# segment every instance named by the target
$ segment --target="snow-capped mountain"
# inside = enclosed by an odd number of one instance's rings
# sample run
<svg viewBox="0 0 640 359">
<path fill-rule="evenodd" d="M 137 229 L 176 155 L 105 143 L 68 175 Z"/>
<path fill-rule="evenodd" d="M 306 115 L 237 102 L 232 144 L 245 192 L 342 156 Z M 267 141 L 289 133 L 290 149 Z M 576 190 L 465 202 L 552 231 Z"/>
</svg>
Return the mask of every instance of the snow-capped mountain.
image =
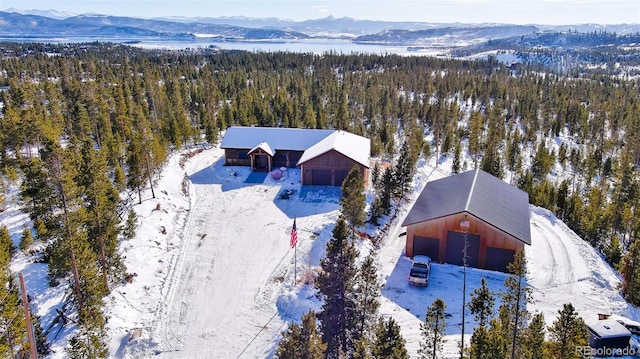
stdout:
<svg viewBox="0 0 640 359">
<path fill-rule="evenodd" d="M 640 24 L 605 25 L 555 26 L 492 24 L 450 24 L 415 22 L 397 22 L 362 20 L 345 17 L 341 18 L 329 17 L 303 21 L 269 18 L 229 17 L 211 18 L 206 17 L 198 18 L 173 17 L 146 19 L 141 18 L 90 14 L 77 15 L 51 10 L 23 10 L 11 9 L 7 11 L 0 11 L 0 36 L 45 36 L 49 37 L 64 36 L 103 36 L 170 37 L 200 34 L 227 39 L 244 40 L 280 39 L 293 40 L 312 38 L 333 38 L 354 39 L 359 42 L 394 43 L 398 44 L 421 45 L 427 43 L 442 43 L 456 46 L 462 43 L 468 44 L 533 34 L 543 31 L 561 32 L 569 30 L 585 32 L 594 31 L 603 31 L 620 34 L 636 33 L 640 31 Z"/>
</svg>

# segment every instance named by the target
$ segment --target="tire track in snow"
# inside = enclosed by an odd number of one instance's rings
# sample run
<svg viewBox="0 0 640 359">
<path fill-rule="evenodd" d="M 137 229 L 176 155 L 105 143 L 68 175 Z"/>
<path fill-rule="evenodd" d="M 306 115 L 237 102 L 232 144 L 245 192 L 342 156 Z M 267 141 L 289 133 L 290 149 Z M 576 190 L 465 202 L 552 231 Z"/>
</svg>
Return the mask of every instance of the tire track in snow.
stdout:
<svg viewBox="0 0 640 359">
<path fill-rule="evenodd" d="M 533 229 L 538 232 L 537 238 L 542 238 L 544 241 L 544 251 L 546 254 L 545 258 L 549 259 L 549 263 L 541 263 L 545 270 L 542 277 L 546 278 L 538 284 L 537 281 L 535 281 L 537 285 L 541 285 L 547 286 L 555 282 L 556 278 L 555 271 L 553 270 L 557 265 L 557 261 L 555 257 L 554 251 L 552 249 L 551 244 L 549 240 L 546 236 L 542 234 L 542 230 L 538 223 L 534 220 L 532 224 Z M 534 273 L 535 277 L 542 273 Z M 540 255 L 540 253 L 537 254 Z"/>
<path fill-rule="evenodd" d="M 161 299 L 159 303 L 153 320 L 152 329 L 152 339 L 160 338 L 160 342 L 161 350 L 173 350 L 177 349 L 173 347 L 166 348 L 167 344 L 173 342 L 182 343 L 181 337 L 172 330 L 171 319 L 173 315 L 172 310 L 172 304 L 175 300 L 176 292 L 180 286 L 180 279 L 185 272 L 190 274 L 191 270 L 191 261 L 184 258 L 190 256 L 194 253 L 191 249 L 194 239 L 192 232 L 197 219 L 193 212 L 196 207 L 197 199 L 194 186 L 190 184 L 189 188 L 190 208 L 179 236 L 178 250 L 169 266 L 166 282 L 161 291 Z M 181 310 L 179 316 L 182 317 L 185 313 Z"/>
<path fill-rule="evenodd" d="M 175 270 L 179 272 L 171 282 L 176 287 L 169 291 L 172 297 L 163 298 L 166 307 L 154 340 L 160 346 L 155 355 L 172 358 L 202 357 L 206 352 L 208 357 L 235 357 L 240 352 L 245 352 L 244 356 L 253 356 L 252 351 L 261 351 L 273 346 L 268 344 L 281 332 L 284 321 L 279 318 L 275 302 L 282 289 L 282 282 L 278 278 L 287 272 L 286 266 L 293 253 L 288 250 L 288 229 L 272 226 L 277 223 L 267 219 L 273 215 L 272 202 L 279 188 L 261 186 L 221 191 L 213 186 L 196 185 L 197 199 L 193 201 L 188 227 L 184 232 L 185 238 L 182 242 L 187 248 Z M 238 218 L 253 218 L 255 223 L 246 228 L 232 224 Z M 212 348 L 207 342 L 217 342 Z M 208 233 L 203 241 L 202 233 Z M 255 188 L 256 194 L 249 193 Z M 258 233 L 254 228 L 262 228 Z M 275 253 L 272 248 L 280 248 Z"/>
<path fill-rule="evenodd" d="M 538 272 L 532 273 L 532 277 L 531 285 L 535 293 L 534 297 L 539 296 L 543 298 L 548 302 L 552 298 L 557 297 L 556 293 L 560 291 L 565 295 L 574 293 L 578 281 L 575 277 L 573 260 L 568 247 L 558 230 L 555 224 L 551 222 L 555 217 L 545 212 L 541 212 L 534 210 L 531 215 L 532 241 L 532 246 L 530 252 Z M 541 269 L 549 273 L 540 273 Z M 540 257 L 545 255 L 547 259 Z M 549 262 L 545 267 L 545 261 Z M 541 276 L 539 280 L 537 276 Z"/>
</svg>

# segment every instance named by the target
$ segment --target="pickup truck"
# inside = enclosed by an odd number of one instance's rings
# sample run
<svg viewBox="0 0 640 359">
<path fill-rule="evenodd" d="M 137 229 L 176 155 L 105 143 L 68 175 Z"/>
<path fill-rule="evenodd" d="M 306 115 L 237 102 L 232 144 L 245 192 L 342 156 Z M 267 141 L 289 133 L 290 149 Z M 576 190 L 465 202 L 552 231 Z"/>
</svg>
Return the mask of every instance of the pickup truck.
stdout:
<svg viewBox="0 0 640 359">
<path fill-rule="evenodd" d="M 409 284 L 417 286 L 427 286 L 428 284 L 429 277 L 431 265 L 431 259 L 429 256 L 421 255 L 417 255 L 413 257 L 412 264 L 408 278 Z"/>
</svg>

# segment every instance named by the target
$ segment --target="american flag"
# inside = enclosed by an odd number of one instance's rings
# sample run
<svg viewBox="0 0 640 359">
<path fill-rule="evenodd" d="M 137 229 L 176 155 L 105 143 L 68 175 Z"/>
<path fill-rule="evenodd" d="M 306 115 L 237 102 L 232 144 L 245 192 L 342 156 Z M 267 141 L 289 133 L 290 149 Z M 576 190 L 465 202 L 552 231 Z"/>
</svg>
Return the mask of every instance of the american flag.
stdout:
<svg viewBox="0 0 640 359">
<path fill-rule="evenodd" d="M 298 239 L 297 234 L 296 219 L 294 218 L 293 226 L 291 230 L 291 234 L 290 243 L 291 248 L 295 248 L 297 244 Z"/>
</svg>

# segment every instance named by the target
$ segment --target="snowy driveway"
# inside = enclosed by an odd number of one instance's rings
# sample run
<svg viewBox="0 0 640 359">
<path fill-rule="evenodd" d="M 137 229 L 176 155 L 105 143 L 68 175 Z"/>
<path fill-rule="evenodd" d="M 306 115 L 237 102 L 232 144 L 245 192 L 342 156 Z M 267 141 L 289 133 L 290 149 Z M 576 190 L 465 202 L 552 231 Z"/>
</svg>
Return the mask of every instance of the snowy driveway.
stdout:
<svg viewBox="0 0 640 359">
<path fill-rule="evenodd" d="M 314 228 L 315 223 L 323 224 L 336 215 L 337 203 L 320 201 L 305 203 L 306 198 L 295 196 L 285 201 L 278 196 L 285 187 L 301 192 L 296 173 L 290 174 L 291 178 L 280 183 L 251 184 L 243 182 L 249 172 L 247 168 L 225 167 L 219 157 L 199 155 L 189 161 L 187 168 L 191 182 L 191 209 L 180 237 L 179 253 L 169 272 L 152 328 L 151 340 L 158 345 L 152 350 L 157 358 L 240 358 L 267 357 L 273 352 L 277 337 L 287 326 L 276 305 L 285 281 L 292 277 L 294 252 L 289 246 L 289 237 L 294 215 L 303 215 L 298 221 L 301 242 L 309 242 L 309 228 Z"/>
<path fill-rule="evenodd" d="M 288 229 L 278 223 L 287 223 L 285 214 L 272 203 L 279 190 L 279 186 L 254 185 L 250 187 L 235 183 L 232 174 L 229 179 L 222 177 L 211 165 L 190 176 L 195 197 L 188 222 L 182 234 L 183 240 L 180 257 L 166 295 L 162 301 L 163 312 L 159 316 L 153 339 L 161 344 L 160 358 L 235 358 L 241 354 L 263 327 L 268 326 L 265 336 L 268 342 L 273 342 L 273 336 L 279 333 L 283 322 L 277 315 L 275 303 L 279 285 L 289 265 Z"/>
</svg>

